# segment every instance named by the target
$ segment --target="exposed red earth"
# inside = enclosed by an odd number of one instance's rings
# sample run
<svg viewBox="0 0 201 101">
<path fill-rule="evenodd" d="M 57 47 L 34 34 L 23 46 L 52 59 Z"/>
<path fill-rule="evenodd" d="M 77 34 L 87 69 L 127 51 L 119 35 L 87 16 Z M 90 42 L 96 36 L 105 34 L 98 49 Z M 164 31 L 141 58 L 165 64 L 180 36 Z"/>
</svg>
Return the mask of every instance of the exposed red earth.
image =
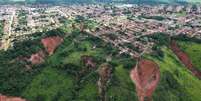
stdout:
<svg viewBox="0 0 201 101">
<path fill-rule="evenodd" d="M 29 61 L 33 64 L 35 65 L 36 64 L 40 64 L 44 62 L 44 59 L 46 56 L 45 52 L 46 50 L 50 56 L 51 55 L 52 55 L 57 47 L 63 42 L 63 39 L 61 37 L 57 36 L 52 36 L 54 37 L 48 37 L 41 40 L 41 42 L 45 48 L 45 51 L 43 50 L 40 51 L 36 53 L 31 55 L 29 59 L 26 60 Z"/>
<path fill-rule="evenodd" d="M 192 73 L 192 74 L 200 79 L 201 79 L 201 72 L 195 68 L 194 67 L 192 62 L 188 55 L 180 49 L 176 42 L 177 41 L 172 41 L 170 47 L 171 49 L 176 55 L 179 59 Z"/>
<path fill-rule="evenodd" d="M 136 91 L 138 96 L 139 101 L 144 101 L 145 99 L 145 97 L 150 101 L 152 100 L 152 95 L 157 86 L 160 79 L 160 73 L 158 65 L 154 62 L 153 61 L 142 59 L 144 60 L 140 60 L 137 64 L 135 68 L 131 70 L 130 76 L 133 81 L 134 82 L 136 87 Z"/>
<path fill-rule="evenodd" d="M 11 97 L 0 95 L 0 101 L 25 101 L 27 100 L 17 97 Z"/>
<path fill-rule="evenodd" d="M 45 54 L 43 51 L 39 51 L 38 53 L 32 54 L 28 61 L 29 61 L 33 64 L 40 64 L 44 62 Z"/>
<path fill-rule="evenodd" d="M 93 58 L 93 57 L 85 55 L 84 54 L 81 58 L 81 59 L 85 65 L 85 66 L 93 68 L 93 69 L 96 68 L 96 64 Z"/>
<path fill-rule="evenodd" d="M 53 37 L 48 37 L 41 40 L 41 42 L 45 48 L 49 55 L 52 55 L 57 47 L 63 42 L 63 38 L 62 38 L 58 36 L 51 36 Z"/>
</svg>

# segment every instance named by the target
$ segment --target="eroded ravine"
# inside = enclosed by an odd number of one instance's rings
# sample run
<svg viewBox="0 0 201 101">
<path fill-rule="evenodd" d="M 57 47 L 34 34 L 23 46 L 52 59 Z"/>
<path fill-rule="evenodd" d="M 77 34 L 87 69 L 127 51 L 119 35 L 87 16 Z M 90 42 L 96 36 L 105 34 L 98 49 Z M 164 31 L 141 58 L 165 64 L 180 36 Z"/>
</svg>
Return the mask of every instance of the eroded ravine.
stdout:
<svg viewBox="0 0 201 101">
<path fill-rule="evenodd" d="M 63 41 L 63 39 L 61 37 L 57 36 L 51 36 L 53 37 L 48 37 L 41 40 L 41 42 L 43 46 L 45 49 L 46 50 L 42 50 L 42 49 L 38 52 L 31 55 L 27 60 L 28 61 L 32 63 L 33 64 L 40 64 L 44 62 L 46 56 L 47 58 L 47 55 L 52 55 L 56 49 Z"/>
<path fill-rule="evenodd" d="M 12 97 L 1 95 L 0 96 L 0 101 L 27 101 L 25 99 L 18 97 Z"/>
<path fill-rule="evenodd" d="M 150 60 L 147 60 L 143 59 L 139 61 L 136 65 L 131 71 L 130 76 L 132 80 L 135 84 L 136 88 L 136 90 L 138 97 L 139 101 L 144 101 L 146 97 L 149 101 L 153 100 L 152 99 L 152 95 L 157 86 L 160 79 L 160 73 L 158 65 L 154 62 Z"/>
<path fill-rule="evenodd" d="M 181 50 L 179 46 L 177 45 L 176 41 L 172 40 L 174 41 L 171 41 L 170 47 L 171 49 L 179 59 L 187 68 L 187 69 L 191 71 L 193 75 L 200 79 L 201 79 L 201 72 L 195 68 L 191 60 L 187 54 Z"/>
<path fill-rule="evenodd" d="M 99 75 L 99 79 L 97 83 L 98 83 L 98 89 L 100 97 L 100 101 L 106 101 L 106 97 L 107 98 L 105 93 L 106 93 L 107 88 L 108 84 L 108 80 L 109 81 L 111 77 L 112 69 L 110 65 L 108 64 L 102 64 L 99 69 L 98 73 Z"/>
<path fill-rule="evenodd" d="M 53 37 L 48 37 L 41 40 L 41 42 L 45 48 L 45 50 L 49 53 L 47 54 L 52 55 L 57 47 L 63 42 L 63 38 L 62 38 L 58 36 L 51 36 Z"/>
</svg>

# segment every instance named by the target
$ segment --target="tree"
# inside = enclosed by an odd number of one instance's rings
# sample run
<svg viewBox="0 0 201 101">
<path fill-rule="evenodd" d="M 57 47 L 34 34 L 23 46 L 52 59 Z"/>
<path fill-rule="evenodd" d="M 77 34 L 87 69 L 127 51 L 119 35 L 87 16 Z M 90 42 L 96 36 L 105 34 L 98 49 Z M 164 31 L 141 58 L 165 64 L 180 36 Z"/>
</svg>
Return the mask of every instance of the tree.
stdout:
<svg viewBox="0 0 201 101">
<path fill-rule="evenodd" d="M 82 33 L 84 30 L 84 24 L 85 18 L 82 16 L 78 15 L 77 17 L 76 15 L 75 22 L 79 24 L 80 30 Z"/>
</svg>

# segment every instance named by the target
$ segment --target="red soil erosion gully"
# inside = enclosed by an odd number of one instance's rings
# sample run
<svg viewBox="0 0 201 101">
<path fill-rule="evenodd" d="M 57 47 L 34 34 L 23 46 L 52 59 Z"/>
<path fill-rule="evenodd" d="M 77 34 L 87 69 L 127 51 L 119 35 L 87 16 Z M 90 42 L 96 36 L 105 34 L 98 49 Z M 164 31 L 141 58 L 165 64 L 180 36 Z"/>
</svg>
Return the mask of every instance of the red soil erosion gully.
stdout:
<svg viewBox="0 0 201 101">
<path fill-rule="evenodd" d="M 26 61 L 29 61 L 33 64 L 40 64 L 44 62 L 44 58 L 48 55 L 46 54 L 52 55 L 57 47 L 63 42 L 63 39 L 61 37 L 57 36 L 51 36 L 53 37 L 48 37 L 41 40 L 41 42 L 45 48 L 45 50 L 41 50 L 38 52 L 31 55 L 30 58 L 26 58 Z M 11 97 L 5 96 L 0 94 L 0 101 L 26 101 L 26 100 L 19 97 Z"/>
<path fill-rule="evenodd" d="M 36 53 L 31 55 L 31 57 L 27 60 L 29 61 L 33 64 L 40 64 L 44 62 L 44 58 L 46 57 L 46 53 L 49 53 L 47 54 L 52 55 L 57 47 L 63 42 L 63 39 L 61 37 L 57 36 L 51 36 L 53 37 L 48 37 L 41 40 L 41 42 L 45 48 L 45 52 L 44 50 L 40 50 L 40 51 Z"/>
<path fill-rule="evenodd" d="M 187 69 L 191 71 L 193 75 L 200 79 L 201 79 L 201 71 L 198 70 L 194 67 L 192 62 L 188 55 L 180 49 L 176 42 L 177 41 L 172 40 L 174 41 L 171 41 L 170 49 L 171 47 L 171 49 L 179 59 L 185 66 L 186 68 L 187 66 Z"/>
<path fill-rule="evenodd" d="M 148 101 L 151 101 L 152 99 L 152 95 L 157 86 L 160 79 L 160 75 L 159 66 L 154 62 L 150 60 L 147 60 L 143 59 L 139 61 L 138 62 L 135 67 L 135 68 L 131 70 L 130 76 L 132 80 L 135 84 L 136 88 L 136 90 L 138 97 L 139 101 L 144 101 L 146 97 Z M 170 47 L 171 49 L 179 59 L 187 68 L 188 70 L 192 72 L 193 75 L 200 79 L 201 79 L 201 72 L 195 68 L 194 68 L 193 64 L 191 60 L 186 53 L 181 50 L 175 41 L 171 41 Z"/>
<path fill-rule="evenodd" d="M 0 95 L 0 101 L 25 101 L 27 100 L 17 97 L 11 97 Z"/>
<path fill-rule="evenodd" d="M 51 55 L 52 55 L 57 47 L 63 42 L 63 39 L 61 37 L 57 36 L 51 36 L 53 37 L 48 37 L 41 40 L 41 42 L 45 48 L 45 50 L 40 50 L 40 51 L 36 53 L 31 55 L 30 58 L 26 58 L 26 61 L 30 61 L 33 64 L 40 64 L 44 62 L 44 58 L 48 55 L 46 54 Z M 5 96 L 0 94 L 0 101 L 27 101 L 24 99 L 19 97 L 15 97 Z"/>
<path fill-rule="evenodd" d="M 147 101 L 152 101 L 152 95 L 157 86 L 160 79 L 160 73 L 158 65 L 154 62 L 150 60 L 147 60 L 143 59 L 141 60 L 136 64 L 135 68 L 132 69 L 130 75 L 130 76 L 132 80 L 135 84 L 136 88 L 136 90 L 138 97 L 139 101 L 144 101 L 146 97 L 147 99 Z"/>
<path fill-rule="evenodd" d="M 62 38 L 58 36 L 53 36 L 55 37 L 48 37 L 44 39 L 41 40 L 42 43 L 49 55 L 52 55 L 53 54 L 55 49 L 63 42 L 63 39 Z"/>
</svg>

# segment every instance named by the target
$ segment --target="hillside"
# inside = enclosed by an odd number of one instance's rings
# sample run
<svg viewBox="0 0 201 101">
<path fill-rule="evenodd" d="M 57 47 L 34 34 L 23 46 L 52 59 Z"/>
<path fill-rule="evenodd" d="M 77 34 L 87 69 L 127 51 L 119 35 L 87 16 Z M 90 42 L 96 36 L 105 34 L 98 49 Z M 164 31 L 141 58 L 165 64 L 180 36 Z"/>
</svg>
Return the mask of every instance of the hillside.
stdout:
<svg viewBox="0 0 201 101">
<path fill-rule="evenodd" d="M 78 101 L 83 100 L 96 101 L 104 97 L 110 101 L 126 101 L 130 100 L 137 101 L 137 97 L 134 84 L 129 75 L 131 70 L 135 65 L 135 60 L 125 54 L 119 55 L 118 50 L 100 39 L 79 31 L 75 30 L 65 35 L 66 31 L 59 29 L 58 30 L 42 33 L 32 36 L 34 40 L 29 40 L 22 42 L 16 43 L 16 47 L 5 52 L 1 51 L 0 58 L 0 74 L 2 79 L 0 81 L 0 92 L 5 95 L 21 97 L 31 101 L 67 101 L 71 100 Z M 200 101 L 201 87 L 201 81 L 190 73 L 178 59 L 170 49 L 163 47 L 162 49 L 163 53 L 163 57 L 156 57 L 152 55 L 146 55 L 145 58 L 155 61 L 159 65 L 160 71 L 160 81 L 153 95 L 153 101 Z M 44 46 L 38 40 L 53 36 L 63 36 L 64 40 L 63 42 L 52 55 L 46 57 L 45 60 L 42 64 L 34 65 L 26 62 L 23 57 L 26 57 L 39 51 L 44 50 Z M 109 77 L 105 80 L 109 82 L 102 82 L 101 85 L 97 85 L 102 75 L 100 71 L 103 67 L 110 68 Z M 104 93 L 99 91 L 105 87 Z"/>
<path fill-rule="evenodd" d="M 161 79 L 159 84 L 154 94 L 153 98 L 154 100 L 152 101 L 201 101 L 199 96 L 201 96 L 201 84 L 200 86 L 201 81 L 197 78 L 192 75 L 184 66 L 178 59 L 171 50 L 165 47 L 163 47 L 162 50 L 164 53 L 164 57 L 158 58 L 157 58 L 154 56 L 145 56 L 149 59 L 153 60 L 159 65 L 161 74 Z"/>
<path fill-rule="evenodd" d="M 1 78 L 0 85 L 1 83 L 0 92 L 5 95 L 20 96 L 27 99 L 33 101 L 38 101 L 38 99 L 45 101 L 63 101 L 76 100 L 74 101 L 83 100 L 97 100 L 100 96 L 97 84 L 98 80 L 101 75 L 98 72 L 101 64 L 109 64 L 112 71 L 110 82 L 102 86 L 107 86 L 107 92 L 103 92 L 107 95 L 106 98 L 111 100 L 117 99 L 121 101 L 132 99 L 137 99 L 136 97 L 134 85 L 131 80 L 129 76 L 129 72 L 132 67 L 135 63 L 135 60 L 125 55 L 120 56 L 117 54 L 117 50 L 101 40 L 89 35 L 85 33 L 80 33 L 79 31 L 75 31 L 63 40 L 64 41 L 59 47 L 53 55 L 47 57 L 46 61 L 42 64 L 38 65 L 31 65 L 22 59 L 22 58 L 34 53 L 44 48 L 42 47 L 40 41 L 40 37 L 36 38 L 36 40 L 32 40 L 31 42 L 36 44 L 28 44 L 30 42 L 26 41 L 19 44 L 17 49 L 12 49 L 7 52 L 2 52 L 0 57 L 2 61 L 0 63 L 1 64 L 0 71 Z M 86 60 L 91 62 L 96 65 L 87 64 Z M 27 65 L 32 67 L 31 69 L 27 68 Z M 83 61 L 84 57 L 87 59 Z M 54 31 L 55 33 L 59 32 Z M 15 51 L 15 54 L 12 53 Z M 8 57 L 5 59 L 3 58 Z M 9 75 L 12 74 L 12 76 Z"/>
<path fill-rule="evenodd" d="M 201 62 L 201 56 L 197 54 L 201 54 L 201 44 L 199 43 L 194 42 L 190 41 L 179 41 L 176 43 L 178 43 L 182 50 L 188 54 L 191 59 L 193 64 L 194 64 L 197 69 L 201 71 L 201 65 L 200 60 Z"/>
</svg>

